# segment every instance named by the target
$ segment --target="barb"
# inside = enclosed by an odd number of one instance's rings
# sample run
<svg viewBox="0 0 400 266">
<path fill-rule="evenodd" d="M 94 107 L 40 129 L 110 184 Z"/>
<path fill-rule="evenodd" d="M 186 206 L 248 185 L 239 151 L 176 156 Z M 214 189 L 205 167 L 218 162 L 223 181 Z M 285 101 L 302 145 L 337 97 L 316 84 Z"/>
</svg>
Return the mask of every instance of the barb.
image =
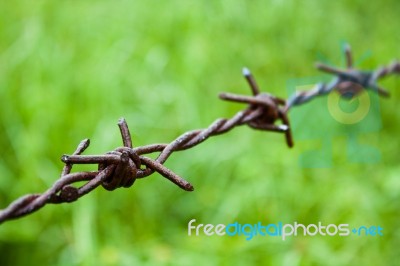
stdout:
<svg viewBox="0 0 400 266">
<path fill-rule="evenodd" d="M 400 63 L 396 61 L 386 67 L 380 67 L 373 71 L 362 71 L 353 68 L 353 58 L 350 46 L 346 45 L 344 53 L 345 53 L 346 63 L 346 69 L 340 69 L 320 63 L 315 64 L 317 69 L 335 76 L 329 83 L 318 83 L 313 89 L 306 91 L 302 91 L 297 93 L 288 99 L 285 111 L 287 111 L 292 107 L 306 103 L 318 96 L 326 95 L 335 90 L 342 96 L 350 99 L 358 95 L 367 89 L 373 90 L 383 97 L 389 97 L 390 93 L 386 90 L 378 85 L 378 80 L 392 74 L 400 74 Z"/>
<path fill-rule="evenodd" d="M 90 145 L 89 139 L 82 140 L 72 155 L 64 155 L 60 158 L 65 164 L 60 177 L 49 189 L 42 194 L 31 194 L 23 196 L 11 203 L 7 208 L 0 211 L 0 223 L 32 213 L 40 209 L 47 204 L 56 204 L 73 202 L 100 186 L 111 191 L 121 187 L 130 188 L 136 180 L 147 177 L 156 172 L 176 185 L 186 191 L 194 191 L 193 185 L 163 165 L 173 152 L 189 149 L 198 145 L 213 136 L 223 134 L 238 126 L 247 125 L 253 129 L 276 132 L 285 134 L 286 143 L 290 147 L 294 146 L 287 111 L 293 106 L 305 103 L 317 96 L 326 94 L 335 89 L 343 95 L 360 93 L 362 89 L 355 89 L 357 84 L 364 88 L 370 88 L 385 96 L 390 95 L 377 85 L 377 80 L 393 73 L 400 73 L 400 64 L 396 62 L 388 67 L 384 67 L 372 72 L 362 72 L 352 68 L 352 57 L 349 46 L 345 50 L 347 65 L 347 70 L 341 70 L 321 64 L 317 65 L 319 69 L 337 76 L 333 81 L 328 84 L 319 83 L 313 90 L 300 93 L 290 98 L 288 102 L 282 99 L 267 93 L 261 93 L 255 79 L 247 68 L 243 68 L 243 74 L 251 89 L 252 96 L 239 95 L 228 93 L 222 93 L 218 96 L 224 100 L 247 104 L 246 108 L 229 119 L 216 119 L 208 128 L 190 131 L 183 134 L 170 143 L 156 144 L 134 147 L 127 123 L 123 118 L 119 120 L 118 124 L 120 131 L 123 145 L 103 155 L 81 155 Z M 97 171 L 71 173 L 74 164 L 92 164 L 97 165 Z M 152 153 L 160 153 L 155 160 L 145 156 Z M 75 188 L 74 183 L 88 181 L 83 185 Z M 282 124 L 275 124 L 279 119 Z"/>
</svg>

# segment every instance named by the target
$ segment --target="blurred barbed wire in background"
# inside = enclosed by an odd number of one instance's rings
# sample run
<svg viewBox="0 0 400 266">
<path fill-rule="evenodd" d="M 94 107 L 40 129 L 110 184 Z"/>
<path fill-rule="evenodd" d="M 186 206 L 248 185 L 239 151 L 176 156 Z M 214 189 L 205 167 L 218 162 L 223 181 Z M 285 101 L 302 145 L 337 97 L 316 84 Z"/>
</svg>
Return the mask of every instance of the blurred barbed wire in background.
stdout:
<svg viewBox="0 0 400 266">
<path fill-rule="evenodd" d="M 369 89 L 377 92 L 380 96 L 389 97 L 390 93 L 378 85 L 378 80 L 392 74 L 400 74 L 400 63 L 396 61 L 386 67 L 380 67 L 373 71 L 363 71 L 353 68 L 353 58 L 350 46 L 346 45 L 345 50 L 346 66 L 345 70 L 337 68 L 320 63 L 316 63 L 316 68 L 320 70 L 335 76 L 329 83 L 318 83 L 315 87 L 310 90 L 304 91 L 297 93 L 288 99 L 286 110 L 294 106 L 303 104 L 315 98 L 316 97 L 328 94 L 334 90 L 338 91 L 341 96 L 350 99 L 358 95 L 365 89 Z"/>
<path fill-rule="evenodd" d="M 400 63 L 396 61 L 387 67 L 381 67 L 373 71 L 362 71 L 353 68 L 353 62 L 350 47 L 346 46 L 345 52 L 347 68 L 343 70 L 321 64 L 317 64 L 318 69 L 336 76 L 330 83 L 319 83 L 312 90 L 297 92 L 286 101 L 271 94 L 261 92 L 253 76 L 247 68 L 243 68 L 243 74 L 252 90 L 252 96 L 223 93 L 219 95 L 221 99 L 235 102 L 248 104 L 246 108 L 229 119 L 217 119 L 207 128 L 185 132 L 170 143 L 154 144 L 138 147 L 134 147 L 127 123 L 124 118 L 119 119 L 118 124 L 124 145 L 102 155 L 81 155 L 90 145 L 89 139 L 82 140 L 72 155 L 64 155 L 60 158 L 65 164 L 60 177 L 49 189 L 42 194 L 28 194 L 17 199 L 6 208 L 0 211 L 0 223 L 35 212 L 47 204 L 56 204 L 75 201 L 101 185 L 107 190 L 114 190 L 121 187 L 130 188 L 137 179 L 145 178 L 156 172 L 186 191 L 194 191 L 193 185 L 163 165 L 173 152 L 189 149 L 200 144 L 210 137 L 226 133 L 237 126 L 246 125 L 254 129 L 276 132 L 285 134 L 286 143 L 290 148 L 294 145 L 289 121 L 287 114 L 292 107 L 306 103 L 318 96 L 327 94 L 335 90 L 343 97 L 352 98 L 360 94 L 366 89 L 370 89 L 385 97 L 389 96 L 388 92 L 377 84 L 378 80 L 391 74 L 400 74 Z M 99 168 L 95 171 L 86 171 L 70 173 L 74 164 L 95 164 Z M 160 152 L 155 160 L 145 155 Z M 83 181 L 87 181 L 84 185 L 76 187 L 72 184 Z M 280 119 L 281 124 L 274 124 Z"/>
</svg>

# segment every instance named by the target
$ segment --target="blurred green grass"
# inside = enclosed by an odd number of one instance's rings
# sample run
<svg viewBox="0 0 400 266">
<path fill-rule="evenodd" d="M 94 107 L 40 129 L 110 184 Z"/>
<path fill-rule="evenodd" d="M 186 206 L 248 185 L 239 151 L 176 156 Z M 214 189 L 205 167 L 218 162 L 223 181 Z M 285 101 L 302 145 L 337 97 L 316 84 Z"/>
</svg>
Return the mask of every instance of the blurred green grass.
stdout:
<svg viewBox="0 0 400 266">
<path fill-rule="evenodd" d="M 287 98 L 287 80 L 320 75 L 313 67 L 314 60 L 325 58 L 338 65 L 343 61 L 339 45 L 347 40 L 352 46 L 357 60 L 370 51 L 372 53 L 359 66 L 369 70 L 400 55 L 398 21 L 400 1 L 367 2 L 363 1 L 221 1 L 215 2 L 173 1 L 149 1 L 93 1 L 3 1 L 0 5 L 0 146 L 0 208 L 23 194 L 43 191 L 55 181 L 62 169 L 61 154 L 72 152 L 81 139 L 88 137 L 93 141 L 87 154 L 103 153 L 121 144 L 116 121 L 122 116 L 127 119 L 135 145 L 170 141 L 187 130 L 206 127 L 217 117 L 228 117 L 244 106 L 220 102 L 216 95 L 222 91 L 249 93 L 239 70 L 246 65 L 252 70 L 263 90 Z M 191 193 L 181 191 L 158 175 L 137 181 L 132 188 L 109 192 L 99 189 L 70 205 L 48 206 L 33 215 L 0 225 L 0 265 L 155 265 L 244 265 L 399 265 L 400 230 L 398 140 L 400 114 L 397 107 L 400 96 L 398 79 L 391 77 L 381 83 L 392 92 L 392 97 L 381 101 L 382 130 L 371 136 L 361 136 L 364 143 L 372 143 L 381 153 L 381 162 L 373 164 L 352 164 L 343 155 L 348 146 L 342 137 L 333 138 L 333 167 L 326 169 L 304 169 L 298 165 L 299 155 L 307 149 L 307 143 L 298 142 L 293 150 L 288 150 L 281 135 L 253 131 L 245 127 L 236 129 L 226 135 L 214 138 L 191 150 L 174 154 L 165 165 L 195 184 L 195 191 Z M 351 225 L 381 225 L 384 229 L 384 237 L 296 237 L 283 242 L 277 238 L 257 237 L 248 242 L 243 237 L 187 237 L 187 222 L 194 218 L 200 223 L 258 222 L 347 223 Z M 318 127 L 311 117 L 306 126 Z"/>
</svg>

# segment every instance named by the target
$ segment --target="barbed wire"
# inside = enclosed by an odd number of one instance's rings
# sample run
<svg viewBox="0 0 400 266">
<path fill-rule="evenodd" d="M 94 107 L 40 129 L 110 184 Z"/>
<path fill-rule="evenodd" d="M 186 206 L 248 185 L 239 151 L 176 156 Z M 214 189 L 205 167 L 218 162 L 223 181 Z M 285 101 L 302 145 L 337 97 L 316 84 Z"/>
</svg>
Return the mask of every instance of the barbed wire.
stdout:
<svg viewBox="0 0 400 266">
<path fill-rule="evenodd" d="M 388 92 L 377 85 L 377 80 L 391 74 L 400 74 L 400 64 L 396 62 L 387 67 L 383 67 L 368 72 L 357 70 L 352 67 L 352 57 L 349 45 L 345 50 L 347 69 L 343 70 L 321 64 L 316 65 L 319 69 L 337 76 L 328 84 L 320 83 L 312 90 L 300 92 L 289 98 L 287 102 L 268 93 L 261 93 L 255 79 L 247 68 L 243 68 L 243 74 L 247 81 L 252 92 L 252 96 L 223 93 L 219 95 L 220 99 L 241 103 L 246 103 L 247 107 L 229 119 L 217 119 L 208 128 L 189 131 L 181 135 L 168 144 L 153 144 L 134 148 L 128 126 L 124 118 L 120 119 L 118 123 L 122 139 L 124 145 L 102 155 L 81 155 L 90 145 L 89 139 L 82 140 L 72 155 L 64 155 L 60 158 L 65 164 L 60 177 L 48 190 L 41 194 L 30 194 L 20 197 L 0 212 L 0 223 L 32 213 L 40 209 L 47 204 L 56 204 L 75 201 L 100 186 L 111 191 L 121 187 L 130 188 L 137 179 L 144 178 L 156 172 L 186 191 L 193 191 L 194 187 L 187 181 L 163 165 L 173 152 L 189 149 L 198 145 L 213 136 L 223 134 L 238 126 L 247 125 L 253 129 L 283 133 L 289 147 L 293 147 L 293 142 L 289 120 L 287 114 L 291 107 L 303 104 L 319 96 L 337 90 L 343 97 L 353 97 L 366 89 L 371 89 L 383 96 L 389 96 Z M 97 171 L 86 171 L 71 173 L 74 164 L 94 164 L 98 166 Z M 155 160 L 145 155 L 160 152 Z M 88 181 L 83 185 L 75 188 L 74 183 Z M 274 124 L 280 120 L 281 124 Z"/>
</svg>

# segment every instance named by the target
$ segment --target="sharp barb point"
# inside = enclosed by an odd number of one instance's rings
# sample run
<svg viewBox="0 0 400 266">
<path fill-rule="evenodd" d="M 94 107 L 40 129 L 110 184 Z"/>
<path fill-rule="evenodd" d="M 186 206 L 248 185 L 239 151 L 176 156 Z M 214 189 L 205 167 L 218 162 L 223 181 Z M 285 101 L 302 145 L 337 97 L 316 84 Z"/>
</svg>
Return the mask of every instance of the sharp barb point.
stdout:
<svg viewBox="0 0 400 266">
<path fill-rule="evenodd" d="M 280 130 L 285 131 L 289 130 L 289 127 L 286 125 L 279 125 Z"/>
<path fill-rule="evenodd" d="M 242 74 L 245 76 L 250 76 L 251 74 L 250 70 L 246 67 L 245 66 L 242 70 Z"/>
<path fill-rule="evenodd" d="M 69 162 L 68 158 L 69 160 L 69 156 L 68 155 L 65 155 L 61 156 L 61 161 L 65 163 L 68 163 Z"/>
</svg>

